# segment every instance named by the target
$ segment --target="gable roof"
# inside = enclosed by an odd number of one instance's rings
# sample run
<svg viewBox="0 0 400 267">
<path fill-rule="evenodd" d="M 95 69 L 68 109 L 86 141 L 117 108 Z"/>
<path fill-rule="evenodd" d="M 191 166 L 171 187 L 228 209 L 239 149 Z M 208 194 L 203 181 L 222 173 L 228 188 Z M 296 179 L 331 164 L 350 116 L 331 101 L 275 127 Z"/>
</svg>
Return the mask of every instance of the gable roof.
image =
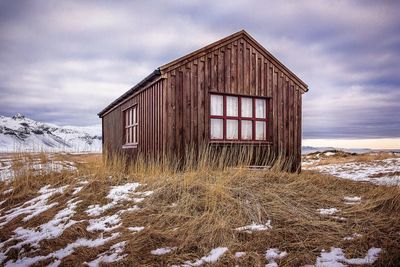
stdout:
<svg viewBox="0 0 400 267">
<path fill-rule="evenodd" d="M 142 87 L 147 84 L 153 81 L 161 75 L 179 67 L 189 62 L 194 59 L 205 55 L 210 52 L 215 50 L 229 43 L 242 38 L 249 42 L 268 58 L 276 64 L 281 71 L 292 77 L 299 85 L 303 92 L 308 92 L 308 85 L 305 83 L 284 65 L 268 51 L 251 36 L 245 30 L 241 30 L 224 38 L 219 40 L 204 47 L 194 51 L 188 54 L 159 67 L 133 87 L 110 104 L 100 112 L 98 114 L 99 117 L 101 117 L 107 112 L 111 109 L 116 106 L 129 96 L 132 95 Z"/>
</svg>

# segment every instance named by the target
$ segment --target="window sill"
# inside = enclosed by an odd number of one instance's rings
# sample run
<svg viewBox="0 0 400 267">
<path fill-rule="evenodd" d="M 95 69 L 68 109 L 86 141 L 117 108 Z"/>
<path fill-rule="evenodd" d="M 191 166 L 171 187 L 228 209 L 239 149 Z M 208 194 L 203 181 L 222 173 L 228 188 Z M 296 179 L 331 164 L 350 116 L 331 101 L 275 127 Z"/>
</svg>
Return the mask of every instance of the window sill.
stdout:
<svg viewBox="0 0 400 267">
<path fill-rule="evenodd" d="M 240 140 L 234 140 L 230 141 L 222 140 L 210 140 L 209 144 L 210 143 L 212 145 L 222 145 L 226 144 L 239 145 L 256 145 L 265 146 L 269 146 L 273 143 L 272 142 L 268 141 L 260 141 L 252 140 L 248 141 Z"/>
<path fill-rule="evenodd" d="M 136 144 L 125 144 L 127 145 L 123 145 L 122 148 L 125 149 L 129 149 L 136 148 L 139 146 Z"/>
</svg>

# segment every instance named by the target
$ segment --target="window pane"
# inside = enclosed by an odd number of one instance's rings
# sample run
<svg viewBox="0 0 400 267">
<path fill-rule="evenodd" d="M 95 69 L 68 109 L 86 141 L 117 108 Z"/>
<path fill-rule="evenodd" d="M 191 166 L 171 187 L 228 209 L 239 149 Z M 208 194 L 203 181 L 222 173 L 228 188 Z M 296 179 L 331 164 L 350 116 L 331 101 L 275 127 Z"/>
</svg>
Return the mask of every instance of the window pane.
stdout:
<svg viewBox="0 0 400 267">
<path fill-rule="evenodd" d="M 238 121 L 236 120 L 227 120 L 226 123 L 226 138 L 229 139 L 238 139 Z"/>
<path fill-rule="evenodd" d="M 252 102 L 253 102 L 251 98 L 242 98 L 241 101 L 241 116 L 244 117 L 252 117 Z"/>
<path fill-rule="evenodd" d="M 130 136 L 129 143 L 133 143 L 133 128 L 132 127 L 128 128 L 130 129 Z"/>
<path fill-rule="evenodd" d="M 223 120 L 221 119 L 211 119 L 211 139 L 223 139 Z"/>
<path fill-rule="evenodd" d="M 223 96 L 221 95 L 211 95 L 211 110 L 210 114 L 212 115 L 221 116 L 223 115 Z"/>
<path fill-rule="evenodd" d="M 133 108 L 133 121 L 132 119 L 133 124 L 136 123 L 136 113 L 137 109 L 135 108 Z"/>
<path fill-rule="evenodd" d="M 266 140 L 266 123 L 263 121 L 257 121 L 256 124 L 256 140 Z"/>
<path fill-rule="evenodd" d="M 241 139 L 246 140 L 251 140 L 252 138 L 252 121 L 244 120 L 242 120 L 241 123 Z"/>
<path fill-rule="evenodd" d="M 127 111 L 125 111 L 125 126 L 128 126 L 129 124 L 129 112 Z"/>
<path fill-rule="evenodd" d="M 133 136 L 132 141 L 133 143 L 137 143 L 136 132 L 136 127 L 137 126 L 133 127 Z"/>
<path fill-rule="evenodd" d="M 227 111 L 227 116 L 238 116 L 238 98 L 236 97 L 228 96 L 226 97 Z"/>
<path fill-rule="evenodd" d="M 128 141 L 129 135 L 129 129 L 127 129 L 129 128 L 125 129 L 125 142 L 126 144 L 129 143 L 129 139 Z"/>
<path fill-rule="evenodd" d="M 266 100 L 264 99 L 256 99 L 256 118 L 266 118 Z"/>
</svg>

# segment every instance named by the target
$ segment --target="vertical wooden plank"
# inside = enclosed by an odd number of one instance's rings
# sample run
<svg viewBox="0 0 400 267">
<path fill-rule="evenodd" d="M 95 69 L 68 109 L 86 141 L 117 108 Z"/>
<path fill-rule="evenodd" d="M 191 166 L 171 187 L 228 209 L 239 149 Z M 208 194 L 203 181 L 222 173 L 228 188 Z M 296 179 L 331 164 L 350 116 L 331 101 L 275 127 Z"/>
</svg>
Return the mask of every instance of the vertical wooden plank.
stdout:
<svg viewBox="0 0 400 267">
<path fill-rule="evenodd" d="M 240 40 L 238 48 L 238 67 L 237 71 L 238 75 L 237 88 L 238 86 L 238 92 L 245 92 L 244 83 L 244 44 L 243 40 Z"/>
<path fill-rule="evenodd" d="M 284 108 L 284 102 L 283 98 L 284 88 L 284 79 L 283 74 L 280 70 L 278 76 L 279 89 L 278 87 L 279 93 L 279 119 L 278 117 L 279 124 L 279 128 L 280 152 L 282 154 L 284 154 Z"/>
<path fill-rule="evenodd" d="M 247 95 L 251 94 L 250 93 L 250 67 L 251 69 L 250 62 L 250 58 L 251 54 L 250 53 L 250 48 L 248 44 L 246 43 L 245 42 L 244 60 L 243 69 L 244 67 L 244 85 L 243 92 Z"/>
<path fill-rule="evenodd" d="M 158 151 L 158 140 L 159 134 L 158 130 L 159 118 L 158 116 L 159 112 L 159 99 L 158 97 L 159 85 L 158 82 L 155 86 L 154 91 L 154 98 L 155 108 L 155 130 L 154 128 L 153 133 L 155 144 L 155 155 L 157 155 Z"/>
<path fill-rule="evenodd" d="M 231 81 L 230 77 L 231 79 L 231 55 L 232 47 L 233 46 L 229 45 L 228 46 L 226 49 L 224 54 L 225 58 L 224 62 L 225 76 L 224 81 L 225 89 L 224 91 L 228 93 L 231 93 L 232 91 Z"/>
<path fill-rule="evenodd" d="M 208 88 L 208 89 L 204 91 L 204 119 L 205 123 L 204 126 L 205 142 L 208 142 L 209 140 L 209 114 L 209 92 L 211 88 Z M 206 68 L 207 70 L 205 73 L 205 80 L 208 82 L 206 83 L 211 83 L 210 79 L 212 78 L 211 71 L 212 73 L 212 62 L 209 55 L 206 59 L 207 59 L 207 64 Z"/>
<path fill-rule="evenodd" d="M 267 85 L 267 95 L 268 97 L 272 97 L 273 93 L 273 65 L 268 62 L 268 68 Z"/>
<path fill-rule="evenodd" d="M 198 81 L 198 61 L 196 58 L 191 65 L 191 71 L 190 69 L 191 77 L 191 89 L 190 87 L 191 93 L 192 112 L 191 115 L 191 125 L 192 129 L 191 134 L 191 138 L 190 142 L 194 145 L 197 143 L 198 137 L 198 126 L 199 122 L 198 117 L 198 96 L 199 92 Z"/>
<path fill-rule="evenodd" d="M 231 55 L 231 62 L 230 60 L 231 69 L 230 73 L 231 73 L 230 77 L 231 91 L 233 93 L 238 93 L 237 84 L 237 79 L 238 75 L 237 70 L 237 60 L 238 62 L 237 56 L 237 52 L 238 48 L 237 41 L 235 41 L 232 46 Z"/>
<path fill-rule="evenodd" d="M 165 124 L 165 122 L 167 114 L 166 104 L 165 93 L 165 85 L 166 81 L 164 78 L 161 83 L 160 93 L 161 103 L 160 115 L 161 119 L 160 124 L 160 135 L 161 133 L 160 142 L 161 142 L 160 149 L 160 154 L 161 156 L 165 155 L 166 147 L 166 142 L 164 139 L 167 135 Z"/>
<path fill-rule="evenodd" d="M 302 94 L 299 89 L 298 98 L 299 105 L 298 110 L 298 124 L 299 132 L 298 139 L 297 154 L 297 158 L 298 168 L 301 168 L 301 153 L 302 135 Z"/>
<path fill-rule="evenodd" d="M 149 91 L 150 90 L 145 90 L 144 93 L 146 97 L 146 103 L 145 107 L 147 110 L 148 111 L 144 113 L 147 118 L 145 120 L 146 128 L 146 132 L 145 136 L 146 140 L 146 151 L 149 152 L 151 151 L 150 134 L 150 128 L 152 116 L 153 106 L 152 108 L 151 101 Z M 148 113 L 148 117 L 147 115 Z"/>
<path fill-rule="evenodd" d="M 259 59 L 259 81 L 260 79 L 259 87 L 261 97 L 266 95 L 265 84 L 265 77 L 266 79 L 265 70 L 265 63 L 264 58 L 262 55 Z"/>
<path fill-rule="evenodd" d="M 192 127 L 191 129 L 191 116 L 192 110 L 190 80 L 190 68 L 188 63 L 183 69 L 183 88 L 182 86 L 183 94 L 182 104 L 183 118 L 183 129 L 184 137 L 183 141 L 185 145 L 188 145 L 190 141 Z"/>
<path fill-rule="evenodd" d="M 250 77 L 250 81 L 251 87 L 250 94 L 254 96 L 257 95 L 256 86 L 256 75 L 257 75 L 256 71 L 257 69 L 256 64 L 257 62 L 255 50 L 252 46 L 251 49 L 251 62 Z"/>
<path fill-rule="evenodd" d="M 279 101 L 278 86 L 278 75 L 277 71 L 273 65 L 272 64 L 273 84 L 272 90 L 273 110 L 273 114 L 272 118 L 273 122 L 273 136 L 274 150 L 275 154 L 277 154 L 279 150 L 279 143 L 278 138 L 279 140 L 278 132 L 279 134 L 278 123 L 278 105 Z"/>
<path fill-rule="evenodd" d="M 176 83 L 176 112 L 175 116 L 176 122 L 176 147 L 179 159 L 183 156 L 184 150 L 183 152 L 184 147 L 182 143 L 184 142 L 184 119 L 183 114 L 184 116 L 183 105 L 184 98 L 183 91 L 183 72 L 180 67 L 177 72 Z"/>
<path fill-rule="evenodd" d="M 224 80 L 225 76 L 224 68 L 225 66 L 225 50 L 223 49 L 219 49 L 218 58 L 218 91 L 221 92 L 225 92 Z"/>
<path fill-rule="evenodd" d="M 287 157 L 289 154 L 288 147 L 289 149 L 289 121 L 288 117 L 289 107 L 288 99 L 289 99 L 288 95 L 289 89 L 289 82 L 288 77 L 284 76 L 283 78 L 285 83 L 283 95 L 284 105 L 283 104 L 284 116 L 284 140 L 285 153 Z"/>
<path fill-rule="evenodd" d="M 173 70 L 170 76 L 170 86 L 168 90 L 169 95 L 170 109 L 169 113 L 168 124 L 167 126 L 169 130 L 169 137 L 168 139 L 170 143 L 171 143 L 170 148 L 168 153 L 173 153 L 178 150 L 177 149 L 177 135 L 178 130 L 177 125 L 177 120 L 178 118 L 176 114 L 177 112 L 177 99 L 176 101 L 178 88 L 177 87 L 177 77 L 176 72 L 177 71 Z"/>
<path fill-rule="evenodd" d="M 218 91 L 218 54 L 216 51 L 212 56 L 212 64 L 211 81 L 211 86 L 212 90 Z"/>
<path fill-rule="evenodd" d="M 202 145 L 204 141 L 205 135 L 205 105 L 204 101 L 205 97 L 205 83 L 206 69 L 205 65 L 206 63 L 206 59 L 205 57 L 201 57 L 199 61 L 198 68 L 197 76 L 198 78 L 198 111 L 197 115 L 198 125 L 198 145 Z"/>
<path fill-rule="evenodd" d="M 298 116 L 297 112 L 298 106 L 298 92 L 296 86 L 294 88 L 294 94 L 293 98 L 294 104 L 293 102 L 294 110 L 293 108 L 294 118 L 293 124 L 294 130 L 294 145 L 295 149 L 294 154 L 295 159 L 297 162 L 297 155 L 298 137 L 299 133 L 298 132 Z"/>
<path fill-rule="evenodd" d="M 290 155 L 292 156 L 293 160 L 297 160 L 296 159 L 294 156 L 296 155 L 296 150 L 294 136 L 295 127 L 294 129 L 295 124 L 294 119 L 294 85 L 293 81 L 291 81 L 290 86 L 290 93 L 289 97 L 290 103 L 290 118 L 289 122 L 290 128 Z M 294 170 L 295 169 L 291 170 L 294 171 Z"/>
</svg>

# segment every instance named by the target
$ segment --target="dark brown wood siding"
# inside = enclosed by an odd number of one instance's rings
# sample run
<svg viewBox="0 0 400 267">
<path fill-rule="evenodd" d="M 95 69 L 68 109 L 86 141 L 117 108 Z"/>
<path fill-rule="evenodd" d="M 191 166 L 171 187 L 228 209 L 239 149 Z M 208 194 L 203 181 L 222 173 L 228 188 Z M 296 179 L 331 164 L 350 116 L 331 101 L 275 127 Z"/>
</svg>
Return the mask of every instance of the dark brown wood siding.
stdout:
<svg viewBox="0 0 400 267">
<path fill-rule="evenodd" d="M 119 153 L 123 152 L 129 155 L 136 155 L 140 152 L 147 156 L 150 156 L 163 153 L 164 145 L 166 141 L 163 132 L 163 123 L 165 119 L 163 109 L 164 111 L 164 104 L 165 95 L 162 89 L 166 79 L 162 79 L 143 90 L 141 90 L 126 101 L 108 113 L 103 117 L 104 129 L 104 149 L 108 151 Z M 138 128 L 138 144 L 137 148 L 123 148 L 124 133 L 123 132 L 123 111 L 128 108 L 137 104 Z"/>
<path fill-rule="evenodd" d="M 196 147 L 202 144 L 209 144 L 209 97 L 211 92 L 242 95 L 268 97 L 268 125 L 267 133 L 269 142 L 263 145 L 276 154 L 295 159 L 294 170 L 300 166 L 301 146 L 301 118 L 302 84 L 290 73 L 249 39 L 242 37 L 233 40 L 192 58 L 167 70 L 159 81 L 137 93 L 128 100 L 104 116 L 104 146 L 114 151 L 122 151 L 123 140 L 122 123 L 122 113 L 124 109 L 134 104 L 138 104 L 139 126 L 139 143 L 137 148 L 123 151 L 133 154 L 141 152 L 147 155 L 152 155 L 162 153 L 174 153 L 183 157 L 187 148 L 192 145 Z"/>
<path fill-rule="evenodd" d="M 268 123 L 268 138 L 273 151 L 286 157 L 292 157 L 297 162 L 294 168 L 298 168 L 301 152 L 301 90 L 295 79 L 293 79 L 283 71 L 270 59 L 246 40 L 241 38 L 178 67 L 167 73 L 167 100 L 166 111 L 168 115 L 167 124 L 172 126 L 166 129 L 169 142 L 169 149 L 183 153 L 183 149 L 189 144 L 209 143 L 209 98 L 210 92 L 255 96 L 269 97 Z"/>
</svg>

